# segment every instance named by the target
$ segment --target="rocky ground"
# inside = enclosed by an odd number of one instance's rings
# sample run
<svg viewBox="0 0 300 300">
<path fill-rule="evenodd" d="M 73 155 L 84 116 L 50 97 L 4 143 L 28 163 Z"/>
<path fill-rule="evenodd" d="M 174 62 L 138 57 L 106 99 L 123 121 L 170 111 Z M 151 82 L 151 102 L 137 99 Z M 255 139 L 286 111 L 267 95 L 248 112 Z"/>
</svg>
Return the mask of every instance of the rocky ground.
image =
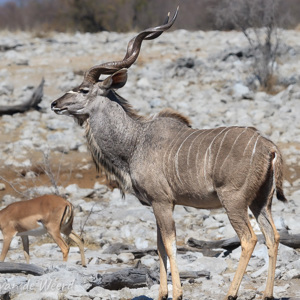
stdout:
<svg viewBox="0 0 300 300">
<path fill-rule="evenodd" d="M 87 149 L 82 130 L 72 119 L 54 114 L 50 109 L 50 103 L 68 90 L 81 83 L 83 71 L 97 63 L 121 59 L 126 51 L 127 43 L 134 33 L 122 34 L 104 32 L 96 34 L 50 34 L 42 35 L 20 32 L 16 33 L 0 32 L 0 105 L 11 105 L 21 103 L 27 99 L 41 80 L 45 79 L 44 97 L 41 103 L 41 110 L 0 117 L 0 196 L 1 208 L 12 202 L 42 194 L 53 193 L 55 184 L 61 193 L 66 194 L 77 210 L 73 228 L 84 237 L 88 264 L 87 268 L 81 268 L 79 250 L 75 247 L 71 248 L 68 263 L 62 263 L 62 254 L 49 237 L 31 239 L 31 262 L 44 268 L 46 272 L 43 276 L 20 274 L 0 274 L 0 295 L 7 293 L 14 299 L 121 299 L 156 299 L 159 285 L 155 281 L 143 288 L 114 291 L 97 287 L 92 283 L 100 279 L 99 275 L 134 266 L 139 261 L 151 270 L 158 270 L 158 256 L 147 255 L 137 259 L 130 253 L 112 254 L 107 251 L 112 244 L 121 243 L 140 249 L 156 247 L 156 224 L 151 208 L 142 206 L 133 196 L 126 195 L 125 199 L 97 173 Z M 254 126 L 280 146 L 286 163 L 284 187 L 289 203 L 285 205 L 274 199 L 273 216 L 278 229 L 289 229 L 290 234 L 300 234 L 300 72 L 300 31 L 282 31 L 276 70 L 278 84 L 271 95 L 259 88 L 251 70 L 252 58 L 249 54 L 247 41 L 240 32 L 189 32 L 180 30 L 164 34 L 157 40 L 144 42 L 138 62 L 130 69 L 127 85 L 119 91 L 142 115 L 154 114 L 168 106 L 190 117 L 193 127 L 206 128 L 226 125 L 241 125 Z M 208 257 L 199 252 L 188 252 L 178 255 L 179 271 L 209 271 L 211 276 L 183 280 L 184 299 L 222 299 L 226 294 L 238 263 L 240 247 L 228 255 L 224 252 L 216 257 Z M 178 246 L 185 246 L 189 237 L 204 240 L 217 240 L 236 236 L 223 209 L 213 211 L 176 207 L 174 214 L 177 226 Z M 300 299 L 300 251 L 280 244 L 274 291 L 276 299 Z M 267 250 L 264 244 L 257 244 L 241 286 L 239 299 L 261 299 L 266 277 Z M 24 262 L 20 241 L 15 237 L 6 260 L 12 262 Z M 257 224 L 251 215 L 255 232 L 260 233 Z M 227 54 L 242 52 L 242 57 Z"/>
</svg>

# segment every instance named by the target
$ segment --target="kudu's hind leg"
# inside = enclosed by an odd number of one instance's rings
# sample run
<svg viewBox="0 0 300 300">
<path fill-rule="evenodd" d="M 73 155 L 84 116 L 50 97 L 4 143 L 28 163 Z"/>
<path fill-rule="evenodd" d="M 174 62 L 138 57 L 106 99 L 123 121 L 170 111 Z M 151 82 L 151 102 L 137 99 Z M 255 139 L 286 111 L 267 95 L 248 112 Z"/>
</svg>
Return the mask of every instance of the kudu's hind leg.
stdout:
<svg viewBox="0 0 300 300">
<path fill-rule="evenodd" d="M 251 210 L 256 218 L 262 232 L 265 238 L 268 251 L 269 258 L 268 275 L 267 282 L 264 294 L 264 298 L 265 300 L 269 299 L 273 299 L 273 290 L 274 284 L 276 263 L 280 236 L 275 227 L 271 214 L 271 204 L 273 192 L 269 196 L 268 203 L 266 203 L 261 199 L 254 202 L 250 207 Z M 263 208 L 260 204 L 264 204 Z"/>
<path fill-rule="evenodd" d="M 166 205 L 158 204 L 153 204 L 153 210 L 156 218 L 158 229 L 161 239 L 164 249 L 158 239 L 158 245 L 161 257 L 160 258 L 160 266 L 163 266 L 163 269 L 160 274 L 161 275 L 160 292 L 160 296 L 159 300 L 166 299 L 167 295 L 165 294 L 166 288 L 166 268 L 164 250 L 169 258 L 171 271 L 173 290 L 173 300 L 182 300 L 182 290 L 179 273 L 176 260 L 176 237 L 175 224 L 173 218 L 173 207 L 168 201 Z"/>
<path fill-rule="evenodd" d="M 241 250 L 242 250 L 238 266 L 225 300 L 237 299 L 237 295 L 242 279 L 251 256 L 253 252 L 255 246 L 257 242 L 257 238 L 251 226 L 248 214 L 248 208 L 245 201 L 243 199 L 237 198 L 234 199 L 232 194 L 225 200 L 220 198 L 221 201 L 226 210 L 229 219 L 231 224 L 236 232 L 240 240 L 241 244 Z"/>
</svg>

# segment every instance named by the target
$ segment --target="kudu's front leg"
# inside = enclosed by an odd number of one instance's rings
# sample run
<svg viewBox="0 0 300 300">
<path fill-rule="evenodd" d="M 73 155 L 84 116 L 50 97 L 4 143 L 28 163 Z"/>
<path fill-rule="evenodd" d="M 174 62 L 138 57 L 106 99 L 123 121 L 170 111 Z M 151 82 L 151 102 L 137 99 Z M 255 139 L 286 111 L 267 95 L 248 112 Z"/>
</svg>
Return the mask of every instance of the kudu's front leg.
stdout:
<svg viewBox="0 0 300 300">
<path fill-rule="evenodd" d="M 163 243 L 161 232 L 158 223 L 157 225 L 157 247 L 160 263 L 160 286 L 158 300 L 167 300 L 168 298 L 168 294 L 167 275 L 167 260 L 168 258 L 167 253 L 165 247 Z"/>
<path fill-rule="evenodd" d="M 166 254 L 169 259 L 171 271 L 173 290 L 173 300 L 182 300 L 182 290 L 179 273 L 176 260 L 176 235 L 175 224 L 173 218 L 173 206 L 168 202 L 166 205 L 159 203 L 153 205 L 153 209 L 156 219 L 157 223 L 158 239 L 158 250 L 160 258 L 160 283 L 159 300 L 166 299 L 168 295 L 167 288 L 167 279 Z"/>
</svg>

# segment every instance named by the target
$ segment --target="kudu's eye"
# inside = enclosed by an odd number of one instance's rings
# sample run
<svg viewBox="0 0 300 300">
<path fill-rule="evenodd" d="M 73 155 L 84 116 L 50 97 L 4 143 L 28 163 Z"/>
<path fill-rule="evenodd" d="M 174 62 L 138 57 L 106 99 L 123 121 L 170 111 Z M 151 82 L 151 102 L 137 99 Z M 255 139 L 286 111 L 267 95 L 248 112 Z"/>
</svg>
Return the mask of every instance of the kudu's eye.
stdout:
<svg viewBox="0 0 300 300">
<path fill-rule="evenodd" d="M 89 88 L 82 88 L 81 90 L 80 88 L 80 93 L 85 94 L 87 94 L 89 92 Z"/>
</svg>

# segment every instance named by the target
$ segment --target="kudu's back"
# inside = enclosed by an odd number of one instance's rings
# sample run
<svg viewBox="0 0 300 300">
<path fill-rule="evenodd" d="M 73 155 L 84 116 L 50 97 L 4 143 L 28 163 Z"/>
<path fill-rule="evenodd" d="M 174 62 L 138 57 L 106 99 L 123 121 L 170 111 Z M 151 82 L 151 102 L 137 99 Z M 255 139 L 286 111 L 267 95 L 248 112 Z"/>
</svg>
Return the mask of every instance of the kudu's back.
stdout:
<svg viewBox="0 0 300 300">
<path fill-rule="evenodd" d="M 204 130 L 192 129 L 182 122 L 169 118 L 158 118 L 148 126 L 137 152 L 133 173 L 138 190 L 143 190 L 144 197 L 147 193 L 149 198 L 166 196 L 176 204 L 187 205 L 200 208 L 216 208 L 221 206 L 219 197 L 223 192 L 234 191 L 239 193 L 243 197 L 247 197 L 247 206 L 251 203 L 269 175 L 274 171 L 274 181 L 279 199 L 285 201 L 282 191 L 282 160 L 280 152 L 274 143 L 260 134 L 254 127 L 222 127 Z"/>
</svg>

